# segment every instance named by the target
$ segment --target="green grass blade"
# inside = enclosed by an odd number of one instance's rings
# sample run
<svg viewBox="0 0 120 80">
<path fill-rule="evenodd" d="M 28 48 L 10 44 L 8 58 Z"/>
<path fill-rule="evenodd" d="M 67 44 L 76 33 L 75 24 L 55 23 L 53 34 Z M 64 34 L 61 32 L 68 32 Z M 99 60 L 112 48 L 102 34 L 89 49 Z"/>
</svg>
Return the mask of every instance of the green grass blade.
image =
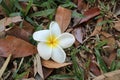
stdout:
<svg viewBox="0 0 120 80">
<path fill-rule="evenodd" d="M 114 71 L 115 70 L 117 66 L 115 61 L 112 61 L 111 65 L 110 66 L 110 71 Z"/>
<path fill-rule="evenodd" d="M 49 15 L 54 13 L 55 11 L 55 9 L 47 9 L 47 10 L 36 12 L 30 15 L 32 17 L 45 16 L 43 17 L 49 16 Z"/>
<path fill-rule="evenodd" d="M 26 9 L 25 16 L 27 15 L 33 3 L 33 0 L 29 0 L 29 2 Z"/>
<path fill-rule="evenodd" d="M 3 0 L 1 3 L 1 5 L 6 14 L 8 15 L 12 12 L 6 4 L 5 0 Z"/>
<path fill-rule="evenodd" d="M 97 60 L 98 63 L 101 69 L 104 73 L 108 72 L 108 69 L 101 56 L 99 50 L 95 48 L 95 53 Z"/>
<path fill-rule="evenodd" d="M 21 16 L 21 13 L 19 12 L 15 12 L 8 15 L 11 17 L 17 16 Z"/>
<path fill-rule="evenodd" d="M 80 80 L 84 80 L 84 70 L 80 67 L 78 65 L 77 61 L 76 56 L 75 56 L 78 51 L 77 49 L 73 49 L 72 53 L 71 54 L 72 61 L 73 63 L 73 67 L 75 71 L 74 73 L 76 77 L 76 79 Z"/>
</svg>

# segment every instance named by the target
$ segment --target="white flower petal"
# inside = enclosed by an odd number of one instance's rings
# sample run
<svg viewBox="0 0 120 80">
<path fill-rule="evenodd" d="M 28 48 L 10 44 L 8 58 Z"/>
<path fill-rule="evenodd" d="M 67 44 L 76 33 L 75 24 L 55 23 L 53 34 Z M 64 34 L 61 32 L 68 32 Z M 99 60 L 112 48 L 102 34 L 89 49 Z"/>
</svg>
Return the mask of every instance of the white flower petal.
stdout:
<svg viewBox="0 0 120 80">
<path fill-rule="evenodd" d="M 40 42 L 39 44 L 38 42 L 37 49 L 39 54 L 42 58 L 46 60 L 50 59 L 52 51 L 52 47 L 50 47 L 46 44 L 42 42 Z"/>
<path fill-rule="evenodd" d="M 33 33 L 33 39 L 37 41 L 46 41 L 48 36 L 50 36 L 50 30 L 40 30 L 42 31 L 37 31 Z"/>
<path fill-rule="evenodd" d="M 61 30 L 57 22 L 53 21 L 50 23 L 50 28 L 51 34 L 55 34 L 53 35 L 57 36 L 61 34 Z"/>
<path fill-rule="evenodd" d="M 63 48 L 67 48 L 71 46 L 72 46 L 75 41 L 75 39 L 73 35 L 69 33 L 65 33 L 61 34 L 57 39 L 59 40 L 59 45 Z"/>
<path fill-rule="evenodd" d="M 64 63 L 66 58 L 66 55 L 64 51 L 61 47 L 55 47 L 57 48 L 53 48 L 52 53 L 52 54 L 51 58 L 55 61 L 59 63 Z"/>
</svg>

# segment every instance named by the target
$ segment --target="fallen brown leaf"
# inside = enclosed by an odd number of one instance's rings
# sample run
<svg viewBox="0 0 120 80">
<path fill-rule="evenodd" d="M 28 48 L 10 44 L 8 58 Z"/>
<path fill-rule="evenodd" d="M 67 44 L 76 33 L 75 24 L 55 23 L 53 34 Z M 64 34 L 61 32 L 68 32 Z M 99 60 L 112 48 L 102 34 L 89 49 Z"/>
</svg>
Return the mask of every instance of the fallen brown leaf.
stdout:
<svg viewBox="0 0 120 80">
<path fill-rule="evenodd" d="M 17 17 L 11 17 L 5 18 L 1 20 L 0 21 L 0 32 L 6 29 L 5 26 L 7 26 L 12 23 L 15 23 L 23 20 L 21 18 L 20 16 L 15 16 Z"/>
<path fill-rule="evenodd" d="M 112 37 L 112 35 L 108 33 L 104 32 L 101 32 L 101 34 L 107 38 Z"/>
<path fill-rule="evenodd" d="M 32 34 L 34 30 L 34 27 L 30 24 L 28 22 L 24 21 L 23 23 L 23 27 L 21 29 L 19 26 L 15 26 L 9 30 L 7 31 L 6 32 L 7 35 L 11 35 L 22 39 L 29 42 L 29 39 Z"/>
<path fill-rule="evenodd" d="M 74 33 L 75 37 L 79 42 L 79 43 L 83 43 L 83 32 L 81 27 L 78 27 L 73 30 L 73 35 Z"/>
<path fill-rule="evenodd" d="M 35 54 L 36 53 L 37 53 L 36 47 L 29 43 L 21 39 L 11 36 L 7 36 L 6 38 L 2 39 L 0 39 L 0 56 L 4 57 L 8 57 L 9 54 L 13 54 L 11 55 L 15 58 L 20 57 L 24 57 Z"/>
<path fill-rule="evenodd" d="M 117 56 L 117 52 L 116 51 L 112 51 L 109 56 L 109 57 L 104 56 L 102 57 L 105 63 L 106 63 L 108 67 L 110 67 L 112 63 L 116 58 Z"/>
<path fill-rule="evenodd" d="M 115 22 L 115 25 L 112 27 L 114 28 L 118 31 L 120 31 L 120 21 Z"/>
<path fill-rule="evenodd" d="M 116 71 L 109 72 L 101 75 L 93 79 L 94 80 L 120 80 L 120 70 L 116 70 Z"/>
<path fill-rule="evenodd" d="M 43 72 L 45 80 L 51 73 L 52 73 L 54 69 L 50 68 L 43 67 Z"/>
<path fill-rule="evenodd" d="M 96 25 L 94 30 L 92 34 L 89 36 L 96 36 L 94 35 L 99 34 L 102 28 L 102 26 L 98 26 L 99 23 L 102 22 L 103 19 L 101 18 L 100 17 L 97 21 L 97 25 Z"/>
<path fill-rule="evenodd" d="M 100 70 L 96 64 L 94 64 L 96 63 L 91 61 L 90 64 L 90 70 L 93 74 L 97 76 L 101 74 Z"/>
<path fill-rule="evenodd" d="M 55 19 L 58 23 L 60 27 L 62 32 L 64 32 L 67 28 L 70 23 L 71 17 L 71 10 L 64 8 L 60 6 L 57 8 L 56 16 L 55 14 Z"/>
<path fill-rule="evenodd" d="M 94 17 L 100 14 L 100 9 L 98 8 L 92 8 L 84 12 L 84 15 L 85 17 L 81 19 L 80 23 L 81 23 L 85 22 Z"/>
<path fill-rule="evenodd" d="M 4 25 L 6 26 L 13 22 L 13 23 L 17 22 L 22 21 L 21 16 L 17 16 L 13 17 L 10 17 L 5 19 Z"/>
<path fill-rule="evenodd" d="M 73 64 L 71 63 L 62 63 L 62 64 L 55 62 L 51 60 L 42 60 L 42 65 L 47 68 L 59 68 L 69 65 Z"/>
<path fill-rule="evenodd" d="M 115 45 L 116 41 L 115 43 L 115 38 L 110 34 L 105 32 L 101 32 L 102 36 L 101 35 L 101 40 L 106 41 L 107 41 L 107 45 L 102 47 L 104 48 L 103 49 L 108 52 L 110 53 L 114 51 L 115 47 L 116 43 Z"/>
<path fill-rule="evenodd" d="M 117 56 L 117 53 L 114 49 L 113 53 L 112 51 L 109 57 L 109 62 L 111 66 L 111 63 L 115 60 Z"/>
</svg>

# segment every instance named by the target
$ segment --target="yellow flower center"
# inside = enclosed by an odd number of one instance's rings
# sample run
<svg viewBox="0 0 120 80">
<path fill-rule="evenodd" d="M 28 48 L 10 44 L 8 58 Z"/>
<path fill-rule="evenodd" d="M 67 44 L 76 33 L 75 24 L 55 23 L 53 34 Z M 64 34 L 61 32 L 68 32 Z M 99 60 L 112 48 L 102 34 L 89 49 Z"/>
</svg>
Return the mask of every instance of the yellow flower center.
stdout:
<svg viewBox="0 0 120 80">
<path fill-rule="evenodd" d="M 53 48 L 57 46 L 59 42 L 56 38 L 56 36 L 52 35 L 48 37 L 47 40 L 46 44 L 51 47 L 53 47 Z"/>
</svg>

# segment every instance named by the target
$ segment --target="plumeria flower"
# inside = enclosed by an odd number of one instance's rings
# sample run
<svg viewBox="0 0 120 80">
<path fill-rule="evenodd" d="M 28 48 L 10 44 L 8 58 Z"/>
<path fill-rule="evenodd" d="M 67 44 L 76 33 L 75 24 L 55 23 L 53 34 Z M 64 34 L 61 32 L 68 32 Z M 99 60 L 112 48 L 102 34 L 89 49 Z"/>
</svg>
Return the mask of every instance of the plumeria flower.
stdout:
<svg viewBox="0 0 120 80">
<path fill-rule="evenodd" d="M 66 58 L 66 54 L 63 49 L 72 46 L 72 45 L 75 41 L 75 39 L 73 35 L 69 33 L 61 33 L 60 27 L 59 26 L 57 22 L 54 21 L 50 23 L 50 25 L 49 30 L 43 30 L 37 31 L 33 33 L 33 39 L 39 42 L 37 46 L 37 49 L 39 54 L 43 59 L 47 60 L 51 58 L 52 59 L 56 62 L 60 63 L 64 63 Z"/>
</svg>

